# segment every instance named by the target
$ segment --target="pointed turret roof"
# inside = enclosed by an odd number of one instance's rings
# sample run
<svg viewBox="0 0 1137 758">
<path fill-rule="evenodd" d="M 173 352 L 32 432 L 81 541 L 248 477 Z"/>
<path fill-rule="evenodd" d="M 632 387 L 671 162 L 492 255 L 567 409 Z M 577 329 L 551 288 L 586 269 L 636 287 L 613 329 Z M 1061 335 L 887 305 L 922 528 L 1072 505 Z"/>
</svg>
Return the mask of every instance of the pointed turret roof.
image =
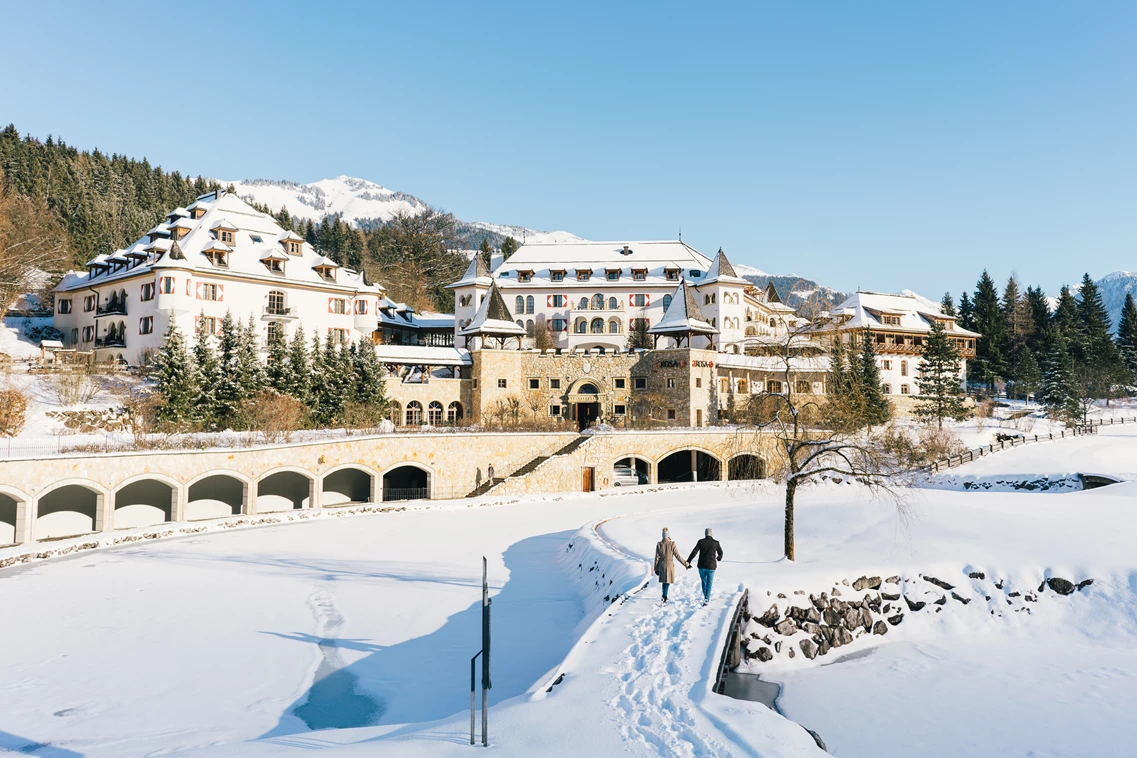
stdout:
<svg viewBox="0 0 1137 758">
<path fill-rule="evenodd" d="M 486 335 L 495 336 L 522 336 L 526 334 L 525 329 L 513 321 L 513 317 L 508 308 L 496 284 L 491 283 L 490 289 L 483 299 L 475 316 L 469 325 L 459 333 L 463 336 Z"/>
<path fill-rule="evenodd" d="M 476 284 L 484 286 L 489 286 L 493 280 L 488 266 L 480 253 L 476 253 L 470 263 L 460 280 L 447 286 L 447 288 L 454 288 Z"/>
<path fill-rule="evenodd" d="M 665 312 L 662 321 L 648 329 L 649 334 L 671 335 L 684 334 L 717 334 L 718 330 L 705 321 L 691 291 L 686 282 L 682 282 L 675 291 L 670 304 Z"/>
<path fill-rule="evenodd" d="M 768 284 L 766 290 L 766 299 L 767 303 L 782 303 L 782 301 L 776 290 L 771 280 Z"/>
<path fill-rule="evenodd" d="M 720 247 L 712 265 L 708 271 L 706 277 L 700 284 L 709 284 L 717 282 L 726 282 L 736 284 L 747 284 L 747 281 L 738 276 L 730 263 L 721 247 Z"/>
</svg>

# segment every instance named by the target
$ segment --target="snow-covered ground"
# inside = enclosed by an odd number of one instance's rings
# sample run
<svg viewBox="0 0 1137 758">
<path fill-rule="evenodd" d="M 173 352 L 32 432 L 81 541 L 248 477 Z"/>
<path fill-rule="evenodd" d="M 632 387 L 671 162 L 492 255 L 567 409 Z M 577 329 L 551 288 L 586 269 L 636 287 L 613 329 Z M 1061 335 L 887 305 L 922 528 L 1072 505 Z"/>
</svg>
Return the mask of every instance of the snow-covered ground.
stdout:
<svg viewBox="0 0 1137 758">
<path fill-rule="evenodd" d="M 871 499 L 855 484 L 812 486 L 799 495 L 796 564 L 781 560 L 782 491 L 771 483 L 654 488 L 638 492 L 534 498 L 503 504 L 456 503 L 423 509 L 200 535 L 81 553 L 0 573 L 0 749 L 59 756 L 191 755 L 459 755 L 468 751 L 468 660 L 477 646 L 481 555 L 489 557 L 495 644 L 490 743 L 503 755 L 822 755 L 799 723 L 819 732 L 835 756 L 1131 756 L 1128 710 L 1137 699 L 1137 552 L 1137 482 L 1064 495 L 915 489 L 902 518 L 893 502 Z M 779 657 L 754 669 L 782 685 L 781 714 L 709 691 L 726 621 L 742 586 L 750 590 L 752 611 L 796 602 L 864 575 L 938 576 L 969 600 L 912 612 L 883 636 L 865 635 L 817 660 Z M 1002 452 L 953 472 L 1129 472 L 1137 455 L 1137 424 Z M 680 571 L 672 602 L 661 608 L 655 582 L 636 592 L 663 525 L 685 550 L 710 526 L 726 550 L 709 607 L 697 601 L 697 573 Z M 1094 583 L 1067 597 L 1037 587 L 1052 576 Z"/>
</svg>

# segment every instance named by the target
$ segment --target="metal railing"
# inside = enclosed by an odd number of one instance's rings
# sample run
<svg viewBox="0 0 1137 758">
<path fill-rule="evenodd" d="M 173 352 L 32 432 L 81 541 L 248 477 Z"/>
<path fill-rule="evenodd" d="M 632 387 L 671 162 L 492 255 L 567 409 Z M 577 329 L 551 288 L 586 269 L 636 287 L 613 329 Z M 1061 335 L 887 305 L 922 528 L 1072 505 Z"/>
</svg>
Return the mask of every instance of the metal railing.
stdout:
<svg viewBox="0 0 1137 758">
<path fill-rule="evenodd" d="M 431 488 L 383 488 L 383 502 L 411 500 L 424 500 L 431 499 Z"/>
<path fill-rule="evenodd" d="M 106 337 L 96 338 L 94 345 L 97 348 L 126 348 L 126 341 L 125 336 L 117 336 L 115 337 Z"/>
<path fill-rule="evenodd" d="M 742 626 L 745 622 L 749 613 L 748 606 L 749 590 L 745 589 L 735 608 L 730 624 L 726 641 L 722 650 L 714 684 L 713 691 L 719 694 L 724 694 L 726 675 L 740 664 L 742 656 Z"/>
<path fill-rule="evenodd" d="M 127 315 L 127 305 L 125 301 L 111 302 L 101 305 L 96 308 L 96 316 L 115 315 Z"/>
</svg>

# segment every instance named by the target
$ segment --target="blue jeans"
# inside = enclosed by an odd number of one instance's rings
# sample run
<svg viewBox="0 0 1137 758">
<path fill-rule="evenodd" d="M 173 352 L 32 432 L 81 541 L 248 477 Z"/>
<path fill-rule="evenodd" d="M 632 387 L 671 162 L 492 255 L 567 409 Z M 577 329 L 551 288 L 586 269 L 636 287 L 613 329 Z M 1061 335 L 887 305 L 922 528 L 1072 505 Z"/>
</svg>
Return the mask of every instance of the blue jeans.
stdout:
<svg viewBox="0 0 1137 758">
<path fill-rule="evenodd" d="M 699 568 L 698 570 L 702 586 L 703 595 L 706 600 L 709 600 L 712 588 L 713 578 L 715 573 L 713 569 L 707 569 Z"/>
<path fill-rule="evenodd" d="M 662 595 L 663 599 L 668 599 L 668 591 L 670 584 L 668 583 L 662 583 Z"/>
</svg>

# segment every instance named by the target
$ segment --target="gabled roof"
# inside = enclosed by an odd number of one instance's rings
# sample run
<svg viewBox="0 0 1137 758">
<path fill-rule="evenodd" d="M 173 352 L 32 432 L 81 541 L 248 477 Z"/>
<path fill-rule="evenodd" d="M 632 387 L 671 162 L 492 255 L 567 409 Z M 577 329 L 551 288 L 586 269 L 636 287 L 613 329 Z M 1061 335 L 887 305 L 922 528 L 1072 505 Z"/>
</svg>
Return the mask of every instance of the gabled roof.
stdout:
<svg viewBox="0 0 1137 758">
<path fill-rule="evenodd" d="M 271 249 L 259 258 L 261 261 L 270 260 L 288 260 L 289 256 L 275 249 Z"/>
<path fill-rule="evenodd" d="M 683 281 L 675 291 L 670 304 L 660 322 L 648 329 L 648 334 L 717 334 L 718 330 L 703 319 L 701 312 L 696 304 L 692 291 Z"/>
<path fill-rule="evenodd" d="M 839 306 L 831 310 L 830 315 L 837 319 L 844 317 L 841 328 L 851 330 L 867 328 L 878 331 L 915 332 L 928 332 L 934 320 L 945 320 L 953 323 L 948 333 L 953 336 L 979 337 L 978 333 L 967 330 L 959 326 L 954 317 L 944 314 L 939 304 L 908 291 L 898 294 L 860 291 L 851 295 Z M 882 317 L 886 315 L 898 317 L 900 324 L 885 324 Z M 834 327 L 822 325 L 819 329 L 823 331 Z"/>
<path fill-rule="evenodd" d="M 317 258 L 313 264 L 313 268 L 317 267 L 340 268 L 340 265 L 330 258 L 322 255 Z"/>
<path fill-rule="evenodd" d="M 470 324 L 459 333 L 463 336 L 481 335 L 510 336 L 522 336 L 526 334 L 525 329 L 514 322 L 513 317 L 505 303 L 496 284 L 491 284 L 490 289 L 483 299 L 476 314 Z"/>
<path fill-rule="evenodd" d="M 769 282 L 766 290 L 766 303 L 783 303 L 775 288 L 772 282 Z"/>
<path fill-rule="evenodd" d="M 187 217 L 190 215 L 187 209 L 182 207 L 178 207 L 166 214 L 166 218 L 177 217 Z"/>
<path fill-rule="evenodd" d="M 211 230 L 216 229 L 222 229 L 235 231 L 239 228 L 223 217 L 216 221 L 209 227 Z"/>
<path fill-rule="evenodd" d="M 287 231 L 280 239 L 281 242 L 289 241 L 293 241 L 304 242 L 304 238 L 292 231 Z"/>
<path fill-rule="evenodd" d="M 717 282 L 721 282 L 744 285 L 748 284 L 747 280 L 738 277 L 735 271 L 726 256 L 722 248 L 720 248 L 705 278 L 700 284 L 709 284 Z"/>
<path fill-rule="evenodd" d="M 447 288 L 454 288 L 473 285 L 489 286 L 492 282 L 491 274 L 483 256 L 479 253 L 476 253 L 468 266 L 461 279 L 453 284 L 447 285 Z"/>
<path fill-rule="evenodd" d="M 227 244 L 217 240 L 215 240 L 207 244 L 202 251 L 225 252 L 232 252 L 232 248 Z"/>
</svg>

